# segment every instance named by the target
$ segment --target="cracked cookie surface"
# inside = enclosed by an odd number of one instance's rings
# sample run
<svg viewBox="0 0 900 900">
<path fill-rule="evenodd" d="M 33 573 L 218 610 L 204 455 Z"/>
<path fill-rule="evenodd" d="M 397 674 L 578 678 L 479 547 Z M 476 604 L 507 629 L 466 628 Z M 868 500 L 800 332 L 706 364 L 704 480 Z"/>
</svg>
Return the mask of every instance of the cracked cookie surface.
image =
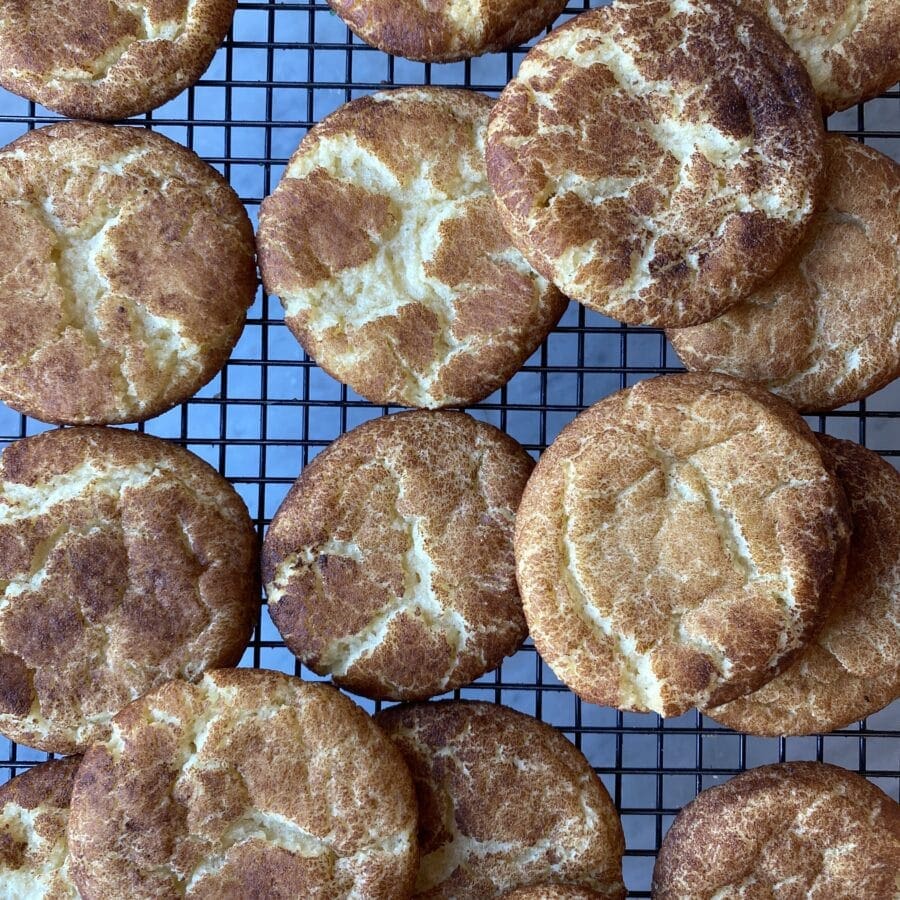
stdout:
<svg viewBox="0 0 900 900">
<path fill-rule="evenodd" d="M 59 124 L 27 133 L 0 151 L 0 301 L 0 398 L 19 411 L 58 424 L 105 424 L 139 421 L 161 413 L 191 396 L 222 368 L 239 336 L 256 289 L 252 225 L 237 196 L 224 179 L 188 149 L 148 130 L 79 122 Z"/>
<path fill-rule="evenodd" d="M 756 692 L 704 712 L 723 724 L 742 732 L 770 735 L 795 735 L 830 732 L 877 712 L 900 695 L 900 474 L 877 454 L 854 443 L 823 436 L 818 438 L 831 458 L 851 507 L 852 535 L 844 585 L 832 601 L 825 624 L 787 669 Z"/>
<path fill-rule="evenodd" d="M 790 406 L 754 385 L 724 376 L 686 374 L 655 378 L 608 397 L 573 420 L 543 455 L 526 489 L 517 515 L 516 552 L 519 584 L 531 637 L 554 673 L 588 702 L 675 717 L 692 707 L 718 705 L 760 687 L 785 667 L 822 622 L 832 587 L 842 577 L 849 535 L 849 514 L 843 493 L 809 427 Z"/>
<path fill-rule="evenodd" d="M 734 0 L 737 5 L 766 19 L 803 61 L 826 114 L 845 109 L 875 96 L 900 81 L 900 5 L 892 0 Z"/>
<path fill-rule="evenodd" d="M 218 46 L 229 29 L 237 0 L 4 0 L 0 7 L 0 84 L 7 89 L 72 118 L 118 119 L 140 114 L 160 106 L 197 81 L 211 61 Z"/>
<path fill-rule="evenodd" d="M 374 900 L 402 900 L 410 895 L 416 864 L 416 806 L 410 775 L 398 752 L 362 709 L 329 685 L 310 683 L 275 672 L 232 668 L 207 673 L 197 684 L 172 681 L 131 704 L 116 717 L 111 738 L 87 752 L 73 791 L 69 831 L 72 874 L 85 900 L 125 897 L 138 898 L 185 897 L 197 900 L 242 900 L 247 897 Z"/>
<path fill-rule="evenodd" d="M 275 515 L 263 545 L 263 573 L 271 616 L 289 648 L 312 670 L 359 694 L 384 699 L 423 699 L 467 684 L 498 665 L 526 637 L 525 622 L 516 586 L 513 541 L 515 511 L 534 463 L 521 446 L 502 432 L 463 413 L 416 411 L 371 420 L 341 437 L 307 466 Z"/>
<path fill-rule="evenodd" d="M 492 100 L 477 92 L 434 88 L 406 88 L 354 100 L 323 120 L 304 137 L 275 192 L 262 202 L 258 240 L 261 272 L 267 290 L 282 300 L 287 324 L 309 354 L 329 373 L 375 403 L 431 408 L 475 403 L 506 383 L 541 343 L 563 313 L 567 300 L 527 264 L 504 232 L 486 178 L 483 144 Z"/>
<path fill-rule="evenodd" d="M 229 483 L 198 457 L 162 440 L 128 431 L 85 427 L 47 432 L 9 444 L 0 461 L 0 732 L 23 744 L 58 753 L 72 753 L 107 735 L 112 715 L 144 692 L 173 677 L 197 678 L 205 668 L 236 665 L 247 643 L 259 604 L 255 534 L 246 507 Z"/>
<path fill-rule="evenodd" d="M 68 847 L 66 833 L 72 788 L 81 757 L 71 757 L 39 764 L 0 787 L 0 895 L 11 900 L 78 900 L 78 892 L 69 875 Z"/>
<path fill-rule="evenodd" d="M 678 814 L 660 848 L 653 876 L 653 897 L 661 900 L 713 900 L 717 898 L 777 897 L 786 900 L 825 898 L 832 900 L 894 897 L 897 889 L 897 861 L 900 857 L 900 806 L 862 776 L 825 763 L 794 762 L 765 766 L 741 773 L 725 784 L 704 791 Z"/>
<path fill-rule="evenodd" d="M 526 42 L 551 24 L 565 10 L 566 0 L 425 0 L 329 0 L 330 6 L 359 37 L 383 51 L 415 60 L 434 62 L 449 62 L 498 51 Z"/>
<path fill-rule="evenodd" d="M 504 895 L 503 900 L 600 900 L 602 895 L 591 890 L 571 885 L 561 884 L 547 884 L 530 887 L 516 889 L 509 893 Z"/>
<path fill-rule="evenodd" d="M 668 331 L 668 337 L 687 368 L 696 371 L 719 371 L 757 382 L 804 411 L 827 411 L 864 398 L 900 376 L 900 165 L 876 151 L 840 135 L 829 135 L 825 143 L 826 174 L 825 191 L 808 231 L 796 252 L 764 286 L 720 317 L 699 326 Z"/>
<path fill-rule="evenodd" d="M 625 898 L 621 867 L 625 844 L 619 817 L 607 792 L 585 757 L 559 731 L 531 717 L 499 705 L 462 700 L 392 707 L 377 714 L 376 721 L 400 749 L 411 770 L 419 806 L 420 861 L 414 896 L 436 900 L 491 900 L 516 887 L 544 882 L 550 877 L 595 890 L 604 898 Z"/>
<path fill-rule="evenodd" d="M 486 151 L 487 170 L 505 226 L 530 263 L 569 296 L 602 313 L 627 323 L 679 327 L 706 321 L 727 310 L 771 274 L 801 238 L 817 199 L 821 174 L 823 129 L 818 104 L 801 62 L 763 22 L 717 0 L 621 0 L 614 5 L 586 12 L 559 28 L 533 48 L 491 112 Z"/>
</svg>

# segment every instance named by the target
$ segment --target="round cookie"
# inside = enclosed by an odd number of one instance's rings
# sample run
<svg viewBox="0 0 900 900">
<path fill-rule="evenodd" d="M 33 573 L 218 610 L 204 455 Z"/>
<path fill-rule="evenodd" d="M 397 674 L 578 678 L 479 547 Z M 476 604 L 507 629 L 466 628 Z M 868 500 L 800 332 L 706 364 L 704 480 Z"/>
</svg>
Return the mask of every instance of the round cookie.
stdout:
<svg viewBox="0 0 900 900">
<path fill-rule="evenodd" d="M 524 256 L 567 295 L 600 312 L 627 323 L 680 328 L 708 320 L 724 312 L 768 277 L 799 241 L 812 214 L 820 186 L 823 128 L 818 105 L 802 63 L 762 21 L 716 0 L 623 0 L 579 15 L 549 35 L 530 52 L 494 107 L 488 131 L 487 170 L 505 226 Z"/>
<path fill-rule="evenodd" d="M 723 706 L 707 710 L 706 714 L 737 731 L 767 735 L 800 735 L 830 732 L 870 715 L 900 697 L 900 478 L 900 474 L 877 454 L 854 443 L 824 436 L 820 437 L 847 495 L 852 515 L 852 535 L 844 586 L 835 596 L 823 628 L 780 675 L 755 692 Z"/>
<path fill-rule="evenodd" d="M 622 876 L 623 836 L 620 819 L 603 785 L 583 755 L 554 728 L 509 708 L 480 702 L 446 701 L 389 708 L 376 715 L 376 721 L 398 746 L 412 771 L 419 807 L 420 861 L 414 896 L 436 900 L 486 900 L 500 897 L 515 887 L 544 883 L 550 877 L 595 890 L 607 898 L 625 898 Z"/>
<path fill-rule="evenodd" d="M 725 372 L 757 382 L 804 411 L 826 411 L 863 398 L 900 376 L 900 166 L 888 157 L 839 135 L 829 135 L 825 141 L 826 189 L 817 212 L 799 249 L 764 286 L 720 317 L 695 327 L 668 331 L 668 336 L 688 370 Z"/>
<path fill-rule="evenodd" d="M 819 897 L 840 900 L 894 897 L 900 851 L 900 806 L 863 777 L 824 763 L 792 762 L 761 767 L 740 774 L 727 783 L 704 791 L 679 813 L 663 841 L 654 870 L 652 890 L 655 900 L 698 900 L 715 897 Z"/>
<path fill-rule="evenodd" d="M 532 887 L 519 888 L 505 895 L 503 900 L 600 900 L 602 895 L 590 890 L 570 885 L 548 884 Z"/>
<path fill-rule="evenodd" d="M 107 736 L 113 715 L 141 694 L 172 678 L 197 678 L 207 668 L 236 665 L 246 647 L 260 603 L 255 535 L 246 507 L 229 483 L 197 456 L 159 439 L 116 429 L 76 428 L 48 432 L 9 444 L 0 458 L 0 724 L 0 732 L 18 742 L 56 753 L 76 752 Z"/>
<path fill-rule="evenodd" d="M 0 787 L 0 891 L 5 897 L 38 900 L 77 900 L 78 892 L 70 878 L 66 831 L 69 815 L 69 804 L 76 772 L 81 760 L 79 756 L 38 764 Z"/>
<path fill-rule="evenodd" d="M 139 422 L 186 400 L 222 368 L 239 336 L 256 289 L 252 225 L 236 194 L 224 179 L 191 151 L 158 134 L 142 129 L 79 122 L 58 124 L 24 135 L 0 151 L 0 301 L 0 399 L 19 411 L 48 422 L 66 424 Z"/>
<path fill-rule="evenodd" d="M 230 26 L 237 0 L 30 0 L 4 0 L 0 8 L 0 86 L 71 118 L 119 119 L 144 113 L 165 103 L 196 82 L 208 66 Z"/>
<path fill-rule="evenodd" d="M 577 417 L 545 452 L 527 486 L 517 516 L 516 551 L 519 584 L 530 633 L 540 653 L 559 678 L 589 702 L 676 717 L 692 707 L 718 705 L 759 687 L 782 670 L 821 624 L 830 592 L 842 575 L 850 529 L 846 499 L 809 427 L 788 405 L 754 385 L 726 377 L 686 374 L 654 378 L 608 397 Z"/>
<path fill-rule="evenodd" d="M 237 669 L 209 672 L 196 685 L 174 680 L 140 699 L 117 715 L 110 740 L 87 751 L 72 794 L 69 834 L 72 875 L 85 900 L 102 900 L 113 897 L 150 898 L 178 896 L 196 900 L 237 900 L 247 897 L 397 900 L 410 896 L 417 859 L 415 798 L 409 773 L 400 755 L 364 711 L 329 685 L 309 683 L 275 672 Z"/>
<path fill-rule="evenodd" d="M 387 53 L 425 62 L 451 62 L 501 50 L 524 43 L 548 27 L 565 10 L 566 0 L 430 0 L 427 4 L 417 0 L 328 0 L 331 7 L 361 39 Z"/>
<path fill-rule="evenodd" d="M 900 8 L 895 0 L 868 0 L 864 4 L 854 0 L 810 0 L 800 3 L 795 0 L 733 0 L 737 5 L 766 19 L 803 61 L 826 114 L 845 109 L 875 96 L 900 81 Z"/>
<path fill-rule="evenodd" d="M 274 516 L 263 545 L 263 573 L 271 616 L 289 648 L 312 670 L 359 694 L 382 699 L 423 699 L 467 684 L 498 665 L 526 637 L 526 627 L 516 583 L 513 538 L 515 511 L 534 463 L 520 445 L 502 432 L 463 413 L 416 411 L 371 420 L 341 437 L 307 466 Z"/>
<path fill-rule="evenodd" d="M 267 291 L 280 297 L 289 329 L 322 368 L 374 403 L 431 408 L 474 404 L 507 382 L 537 348 L 562 315 L 568 301 L 526 263 L 503 229 L 487 182 L 483 150 L 491 99 L 473 91 L 428 88 L 401 89 L 353 100 L 322 121 L 305 136 L 274 193 L 262 202 L 258 239 L 260 266 Z"/>
</svg>

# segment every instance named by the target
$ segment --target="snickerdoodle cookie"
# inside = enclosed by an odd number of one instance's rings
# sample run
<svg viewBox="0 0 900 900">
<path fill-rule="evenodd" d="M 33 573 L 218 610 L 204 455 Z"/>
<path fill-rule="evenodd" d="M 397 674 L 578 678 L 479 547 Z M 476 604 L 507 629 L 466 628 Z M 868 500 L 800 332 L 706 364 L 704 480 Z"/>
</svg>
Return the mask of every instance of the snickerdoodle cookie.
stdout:
<svg viewBox="0 0 900 900">
<path fill-rule="evenodd" d="M 239 199 L 224 179 L 191 151 L 158 134 L 143 129 L 78 122 L 59 124 L 25 134 L 0 152 L 0 398 L 22 413 L 60 424 L 104 424 L 140 421 L 166 410 L 191 396 L 222 368 L 239 336 L 256 289 L 252 225 Z"/>
<path fill-rule="evenodd" d="M 77 900 L 78 892 L 70 877 L 66 831 L 73 783 L 81 758 L 72 757 L 39 764 L 0 787 L 0 897 L 12 900 Z"/>
<path fill-rule="evenodd" d="M 900 80 L 900 4 L 893 0 L 745 0 L 732 0 L 738 5 L 765 18 L 804 62 L 826 114 L 844 109 L 875 96 Z"/>
<path fill-rule="evenodd" d="M 867 780 L 844 769 L 822 763 L 794 762 L 761 767 L 740 774 L 725 784 L 704 791 L 678 814 L 660 848 L 653 876 L 653 897 L 657 900 L 703 900 L 758 897 L 851 899 L 895 897 L 900 856 L 900 806 Z"/>
<path fill-rule="evenodd" d="M 357 35 L 367 42 L 386 52 L 412 59 L 431 62 L 450 62 L 504 49 L 525 42 L 550 25 L 565 10 L 566 0 L 421 0 L 329 0 L 329 4 Z"/>
<path fill-rule="evenodd" d="M 289 648 L 314 672 L 331 675 L 337 683 L 366 696 L 391 699 L 422 699 L 463 686 L 498 665 L 525 638 L 525 622 L 516 585 L 513 545 L 514 513 L 534 463 L 518 443 L 492 426 L 459 412 L 417 411 L 371 420 L 338 439 L 305 469 L 272 520 L 263 548 L 263 572 L 271 615 Z"/>
<path fill-rule="evenodd" d="M 399 748 L 411 769 L 419 805 L 420 866 L 413 896 L 438 900 L 490 900 L 516 887 L 544 883 L 550 878 L 593 889 L 606 898 L 623 898 L 622 867 L 624 840 L 619 817 L 605 788 L 585 758 L 563 735 L 544 723 L 506 707 L 479 702 L 447 701 L 394 707 L 378 714 L 375 719 Z"/>
<path fill-rule="evenodd" d="M 236 665 L 245 647 L 260 603 L 255 536 L 246 506 L 228 482 L 197 456 L 162 440 L 128 431 L 87 427 L 53 431 L 11 443 L 0 458 L 0 732 L 17 741 L 57 753 L 71 753 L 107 736 L 112 715 L 144 692 L 174 677 L 197 678 L 206 668 Z"/>
<path fill-rule="evenodd" d="M 274 193 L 263 201 L 258 238 L 261 270 L 267 291 L 281 298 L 289 328 L 320 366 L 374 403 L 428 408 L 472 404 L 506 383 L 547 336 L 565 310 L 566 300 L 527 264 L 503 230 L 488 184 L 484 160 L 484 141 L 492 100 L 477 92 L 436 88 L 406 88 L 354 100 L 323 120 L 305 136 Z"/>
<path fill-rule="evenodd" d="M 780 675 L 755 692 L 705 712 L 720 722 L 743 732 L 770 735 L 793 735 L 832 731 L 873 713 L 900 697 L 900 478 L 900 474 L 877 454 L 854 443 L 823 436 L 819 438 L 831 458 L 850 505 L 852 520 L 852 535 L 844 587 L 836 593 L 823 628 Z"/>
<path fill-rule="evenodd" d="M 161 105 L 200 79 L 231 23 L 237 0 L 4 0 L 0 5 L 0 86 L 72 118 L 117 119 L 144 113 Z"/>
<path fill-rule="evenodd" d="M 603 705 L 670 716 L 727 701 L 760 687 L 787 665 L 822 622 L 829 593 L 843 573 L 849 530 L 847 500 L 811 430 L 789 405 L 754 385 L 724 376 L 686 374 L 654 378 L 606 398 L 576 418 L 545 452 L 528 484 L 517 517 L 516 550 L 519 584 L 530 631 L 538 650 L 557 675 L 583 698 Z"/>
<path fill-rule="evenodd" d="M 137 700 L 115 718 L 111 738 L 87 751 L 73 787 L 69 827 L 70 871 L 84 899 L 185 897 L 194 900 L 296 899 L 402 900 L 410 896 L 417 862 L 416 805 L 410 775 L 398 751 L 362 709 L 329 685 L 310 683 L 276 672 L 234 669 L 209 672 L 196 685 L 174 680 Z"/>
<path fill-rule="evenodd" d="M 765 285 L 716 320 L 693 327 L 668 331 L 668 337 L 687 368 L 697 371 L 720 371 L 757 382 L 804 411 L 826 411 L 866 397 L 900 375 L 900 165 L 876 151 L 839 135 L 830 135 L 826 140 L 826 186 L 822 201 L 798 250 Z"/>
<path fill-rule="evenodd" d="M 592 890 L 571 885 L 557 884 L 546 884 L 533 887 L 527 887 L 516 889 L 509 893 L 504 895 L 503 900 L 601 900 L 602 895 Z"/>
<path fill-rule="evenodd" d="M 820 190 L 823 130 L 819 107 L 802 64 L 765 22 L 719 0 L 621 0 L 613 5 L 585 12 L 553 32 L 530 52 L 496 104 L 488 130 L 487 171 L 504 222 L 516 245 L 536 268 L 572 298 L 624 322 L 679 328 L 711 319 L 742 299 L 778 267 L 802 236 Z"/>
</svg>

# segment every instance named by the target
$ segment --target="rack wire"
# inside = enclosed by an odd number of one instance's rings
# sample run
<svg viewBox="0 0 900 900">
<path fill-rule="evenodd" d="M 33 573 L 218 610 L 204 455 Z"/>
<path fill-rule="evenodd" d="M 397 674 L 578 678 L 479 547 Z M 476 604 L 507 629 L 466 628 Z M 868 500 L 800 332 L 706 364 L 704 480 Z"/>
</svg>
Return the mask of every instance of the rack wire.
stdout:
<svg viewBox="0 0 900 900">
<path fill-rule="evenodd" d="M 451 65 L 427 65 L 387 56 L 361 43 L 323 2 L 240 2 L 232 30 L 200 84 L 139 121 L 190 147 L 225 175 L 241 196 L 255 224 L 260 200 L 274 188 L 287 160 L 307 128 L 349 99 L 397 84 L 433 84 L 468 87 L 495 94 L 511 79 L 527 47 Z M 457 695 L 510 705 L 553 724 L 583 750 L 604 781 L 622 815 L 627 844 L 625 875 L 631 897 L 648 897 L 654 856 L 672 818 L 697 792 L 749 767 L 789 759 L 822 759 L 862 773 L 896 799 L 900 790 L 900 702 L 848 729 L 824 736 L 784 739 L 750 738 L 724 729 L 694 712 L 666 722 L 654 715 L 625 714 L 583 703 L 557 680 L 528 641 L 516 655 Z M 395 410 L 373 406 L 323 373 L 301 350 L 284 325 L 280 303 L 260 290 L 241 340 L 223 372 L 190 401 L 139 428 L 189 447 L 230 479 L 247 503 L 261 535 L 298 472 L 337 436 L 365 420 Z M 581 409 L 640 379 L 682 368 L 660 331 L 622 326 L 573 303 L 552 335 L 508 385 L 469 412 L 512 434 L 536 457 Z M 864 402 L 809 420 L 813 428 L 869 445 L 900 466 L 900 381 Z M 829 125 L 900 160 L 900 90 L 894 88 L 873 101 L 831 118 Z M 242 665 L 271 668 L 317 678 L 294 661 L 264 608 Z M 0 90 L 0 144 L 57 118 L 54 114 Z M 0 782 L 48 756 L 0 739 Z M 48 428 L 0 405 L 0 444 Z M 567 16 L 601 4 L 603 0 L 572 0 Z M 378 705 L 360 700 L 371 711 Z"/>
</svg>

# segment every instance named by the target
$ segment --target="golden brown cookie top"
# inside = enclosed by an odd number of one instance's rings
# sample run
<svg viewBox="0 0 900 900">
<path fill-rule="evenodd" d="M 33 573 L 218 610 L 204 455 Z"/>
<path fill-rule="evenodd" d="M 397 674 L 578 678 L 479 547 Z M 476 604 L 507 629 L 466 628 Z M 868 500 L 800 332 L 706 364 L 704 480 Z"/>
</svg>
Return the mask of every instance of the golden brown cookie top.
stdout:
<svg viewBox="0 0 900 900">
<path fill-rule="evenodd" d="M 606 398 L 573 420 L 544 454 L 527 486 L 517 517 L 516 551 L 519 583 L 531 635 L 545 660 L 565 683 L 591 703 L 670 716 L 729 700 L 761 686 L 786 666 L 822 621 L 825 603 L 843 567 L 849 530 L 846 500 L 807 424 L 786 404 L 754 385 L 724 376 L 684 374 L 654 378 Z"/>
<path fill-rule="evenodd" d="M 534 463 L 521 446 L 496 428 L 458 412 L 415 411 L 371 420 L 341 437 L 307 466 L 274 517 L 263 547 L 263 573 L 271 616 L 290 649 L 309 667 L 357 693 L 384 699 L 422 699 L 465 685 L 499 664 L 525 638 L 526 628 L 515 579 L 513 540 L 515 511 Z"/>
<path fill-rule="evenodd" d="M 494 108 L 488 132 L 487 168 L 505 226 L 530 262 L 569 296 L 623 322 L 679 327 L 705 321 L 727 310 L 771 274 L 800 239 L 817 200 L 822 163 L 822 125 L 819 107 L 801 62 L 763 22 L 717 0 L 621 0 L 614 5 L 586 12 L 554 31 L 530 52 Z"/>
<path fill-rule="evenodd" d="M 625 898 L 621 864 L 625 844 L 619 817 L 604 787 L 583 755 L 562 734 L 534 718 L 498 705 L 464 700 L 393 707 L 378 714 L 375 719 L 400 749 L 411 770 L 419 805 L 419 836 L 421 860 L 414 896 L 436 900 L 484 900 L 501 897 L 513 888 L 554 878 L 596 890 L 605 898 Z"/>
<path fill-rule="evenodd" d="M 503 900 L 599 900 L 603 896 L 591 890 L 571 885 L 557 884 L 546 884 L 530 887 L 519 888 L 504 895 Z"/>
<path fill-rule="evenodd" d="M 809 762 L 794 762 L 765 766 L 742 773 L 723 785 L 706 790 L 680 812 L 667 834 L 658 855 L 653 880 L 653 896 L 658 900 L 708 900 L 729 897 L 827 898 L 834 900 L 894 897 L 897 887 L 897 862 L 900 857 L 900 806 L 863 777 L 832 765 Z"/>
<path fill-rule="evenodd" d="M 706 712 L 719 722 L 740 731 L 757 734 L 786 735 L 832 732 L 873 713 L 900 697 L 900 474 L 877 454 L 854 443 L 823 436 L 822 441 L 848 498 L 852 519 L 852 536 L 844 585 L 834 598 L 824 626 L 787 669 L 758 691 Z"/>
<path fill-rule="evenodd" d="M 416 60 L 435 62 L 449 62 L 502 50 L 525 42 L 550 25 L 565 10 L 566 0 L 425 0 L 328 0 L 331 7 L 348 25 L 363 40 L 386 52 Z"/>
<path fill-rule="evenodd" d="M 794 0 L 733 0 L 737 5 L 766 19 L 803 61 L 826 114 L 844 109 L 875 96 L 900 80 L 900 7 L 895 0 L 805 0 L 801 3 Z"/>
<path fill-rule="evenodd" d="M 185 897 L 197 900 L 316 897 L 402 900 L 410 894 L 417 860 L 415 799 L 409 773 L 396 749 L 362 709 L 328 685 L 309 683 L 276 672 L 236 669 L 208 672 L 199 683 L 170 682 L 127 707 L 115 719 L 112 737 L 87 752 L 73 791 L 69 832 L 72 874 L 85 900 L 116 897 Z"/>
<path fill-rule="evenodd" d="M 179 677 L 197 678 L 205 668 L 236 665 L 248 641 L 259 602 L 255 533 L 245 506 L 230 484 L 197 456 L 159 439 L 116 429 L 76 428 L 48 432 L 9 444 L 0 458 L 0 730 L 16 741 L 57 753 L 71 753 L 107 736 L 112 715 L 141 694 L 166 680 Z"/>
<path fill-rule="evenodd" d="M 77 122 L 60 124 L 28 133 L 0 151 L 0 293 L 4 309 L 0 321 L 0 398 L 19 411 L 53 423 L 116 423 L 147 419 L 190 397 L 223 366 L 239 336 L 256 288 L 252 226 L 238 198 L 224 179 L 188 149 L 148 130 Z"/>
<path fill-rule="evenodd" d="M 76 900 L 78 892 L 70 878 L 66 832 L 72 788 L 80 756 L 38 764 L 0 787 L 0 889 L 5 897 L 39 900 Z"/>
<path fill-rule="evenodd" d="M 476 403 L 505 383 L 531 355 L 562 315 L 567 301 L 529 266 L 504 232 L 488 185 L 484 162 L 484 141 L 492 100 L 477 92 L 436 88 L 406 88 L 353 100 L 322 121 L 305 136 L 274 193 L 262 202 L 259 233 L 260 265 L 267 290 L 281 298 L 288 326 L 311 356 L 329 373 L 375 403 L 431 408 Z"/>
<path fill-rule="evenodd" d="M 0 7 L 0 83 L 3 87 L 72 118 L 118 119 L 144 113 L 163 104 L 199 79 L 229 28 L 237 0 L 4 0 Z"/>
<path fill-rule="evenodd" d="M 758 382 L 804 411 L 831 410 L 869 395 L 900 375 L 900 165 L 880 153 L 840 135 L 829 135 L 825 142 L 826 178 L 823 199 L 797 252 L 756 292 L 715 320 L 694 327 L 668 331 L 669 339 L 690 370 L 724 372 Z"/>
</svg>

